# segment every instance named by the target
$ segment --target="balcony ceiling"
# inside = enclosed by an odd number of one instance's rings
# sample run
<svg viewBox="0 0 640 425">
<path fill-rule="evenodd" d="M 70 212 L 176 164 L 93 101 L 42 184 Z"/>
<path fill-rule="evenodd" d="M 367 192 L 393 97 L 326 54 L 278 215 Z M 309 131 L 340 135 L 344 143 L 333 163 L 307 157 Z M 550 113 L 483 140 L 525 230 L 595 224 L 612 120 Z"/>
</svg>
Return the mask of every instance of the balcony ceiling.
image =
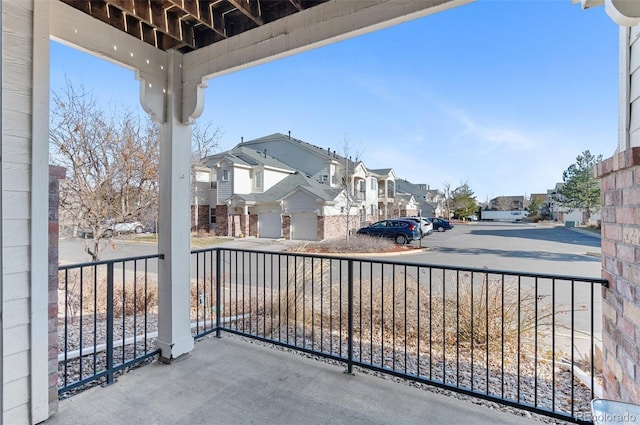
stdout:
<svg viewBox="0 0 640 425">
<path fill-rule="evenodd" d="M 63 2 L 91 16 L 164 51 L 174 49 L 184 53 L 190 52 L 315 6 L 329 0 L 60 0 Z"/>
</svg>

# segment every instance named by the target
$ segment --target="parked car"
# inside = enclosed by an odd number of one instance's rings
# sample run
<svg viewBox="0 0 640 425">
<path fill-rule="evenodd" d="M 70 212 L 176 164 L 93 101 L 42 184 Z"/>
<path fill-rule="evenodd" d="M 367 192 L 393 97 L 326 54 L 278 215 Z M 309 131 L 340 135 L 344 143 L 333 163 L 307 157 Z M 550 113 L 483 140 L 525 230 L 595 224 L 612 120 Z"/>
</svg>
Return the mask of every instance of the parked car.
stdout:
<svg viewBox="0 0 640 425">
<path fill-rule="evenodd" d="M 452 229 L 454 226 L 450 221 L 445 219 L 439 218 L 431 218 L 429 219 L 433 225 L 433 229 L 436 231 L 441 232 Z"/>
<path fill-rule="evenodd" d="M 420 225 L 421 235 L 423 238 L 433 233 L 434 228 L 433 225 L 427 218 L 423 217 L 400 217 L 400 219 L 412 220 Z"/>
<path fill-rule="evenodd" d="M 360 235 L 366 235 L 378 237 L 383 237 L 392 239 L 399 244 L 405 244 L 421 238 L 421 234 L 419 226 L 415 221 L 406 219 L 392 219 L 388 220 L 382 220 L 372 224 L 372 225 L 360 228 L 356 233 Z"/>
<path fill-rule="evenodd" d="M 144 229 L 144 225 L 140 222 L 134 221 L 135 222 L 130 222 L 116 223 L 109 227 L 108 231 L 109 230 L 114 233 L 120 234 L 123 233 L 134 233 L 138 234 L 143 233 Z"/>
<path fill-rule="evenodd" d="M 114 234 L 134 233 L 139 234 L 144 232 L 145 228 L 143 224 L 139 222 L 135 221 L 133 222 L 127 222 L 115 223 L 107 226 L 105 223 L 102 227 L 106 227 L 104 233 L 104 237 L 110 237 Z M 91 228 L 87 228 L 79 230 L 79 235 L 84 238 L 93 237 L 93 232 Z"/>
</svg>

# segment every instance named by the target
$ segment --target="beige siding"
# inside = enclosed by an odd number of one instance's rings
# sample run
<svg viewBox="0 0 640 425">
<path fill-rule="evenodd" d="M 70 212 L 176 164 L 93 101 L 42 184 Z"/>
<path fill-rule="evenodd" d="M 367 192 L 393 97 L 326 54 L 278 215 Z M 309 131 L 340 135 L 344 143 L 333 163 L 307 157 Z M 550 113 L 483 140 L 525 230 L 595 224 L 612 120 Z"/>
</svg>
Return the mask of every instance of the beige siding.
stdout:
<svg viewBox="0 0 640 425">
<path fill-rule="evenodd" d="M 25 325 L 10 328 L 6 327 L 3 331 L 4 347 L 4 357 L 23 352 L 28 352 L 30 343 L 29 334 L 29 327 Z M 14 371 L 17 375 L 21 371 Z"/>
<path fill-rule="evenodd" d="M 3 279 L 3 297 L 5 302 L 8 301 L 28 297 L 30 291 L 28 286 L 24 284 L 24 283 L 28 277 L 27 273 L 23 273 L 21 274 L 4 274 Z M 8 238 L 7 230 L 4 230 L 4 237 Z"/>
<path fill-rule="evenodd" d="M 3 33 L 2 129 L 3 133 L 2 155 L 3 205 L 3 334 L 3 423 L 27 423 L 31 422 L 30 387 L 30 300 L 29 296 L 30 280 L 30 251 L 29 247 L 31 171 L 32 105 L 31 99 L 33 38 L 32 31 L 33 1 L 3 1 L 2 27 Z"/>
<path fill-rule="evenodd" d="M 3 388 L 4 396 L 4 408 L 6 412 L 24 405 L 24 400 L 29 398 L 29 381 L 28 377 L 22 377 L 5 383 Z M 28 423 L 28 415 L 26 418 L 22 418 L 15 424 L 22 423 Z"/>
</svg>

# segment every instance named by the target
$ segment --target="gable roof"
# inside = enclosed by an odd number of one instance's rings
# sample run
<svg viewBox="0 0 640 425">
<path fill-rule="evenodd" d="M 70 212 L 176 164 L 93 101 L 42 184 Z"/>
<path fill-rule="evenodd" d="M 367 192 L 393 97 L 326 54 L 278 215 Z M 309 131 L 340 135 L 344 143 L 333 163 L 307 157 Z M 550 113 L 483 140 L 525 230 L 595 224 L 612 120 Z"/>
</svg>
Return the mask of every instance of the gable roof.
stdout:
<svg viewBox="0 0 640 425">
<path fill-rule="evenodd" d="M 263 193 L 243 194 L 237 194 L 232 196 L 232 198 L 240 199 L 245 201 L 260 202 L 274 202 L 282 200 L 297 190 L 301 189 L 309 193 L 319 199 L 326 201 L 333 201 L 343 190 L 340 188 L 331 188 L 330 186 L 317 182 L 316 180 L 297 171 L 279 182 Z"/>
<path fill-rule="evenodd" d="M 395 180 L 397 180 L 397 177 L 395 173 L 392 168 L 386 168 L 382 169 L 370 169 L 369 171 L 379 177 L 391 177 Z"/>
<path fill-rule="evenodd" d="M 396 182 L 396 187 L 399 192 L 403 192 L 411 194 L 415 196 L 420 199 L 425 199 L 428 192 L 427 190 L 420 186 L 412 183 L 406 180 L 398 179 Z"/>
<path fill-rule="evenodd" d="M 296 170 L 274 157 L 269 155 L 263 151 L 259 151 L 242 145 L 239 145 L 230 150 L 204 158 L 201 162 L 210 167 L 218 163 L 224 159 L 227 159 L 235 164 L 242 165 L 249 167 L 256 166 L 270 167 L 287 171 L 292 172 Z"/>
<path fill-rule="evenodd" d="M 275 133 L 270 135 L 244 142 L 240 145 L 249 146 L 268 142 L 289 143 L 298 146 L 323 159 L 343 162 L 345 158 L 338 154 L 337 155 L 335 148 L 332 152 L 330 148 L 325 149 L 301 140 L 279 133 Z"/>
</svg>

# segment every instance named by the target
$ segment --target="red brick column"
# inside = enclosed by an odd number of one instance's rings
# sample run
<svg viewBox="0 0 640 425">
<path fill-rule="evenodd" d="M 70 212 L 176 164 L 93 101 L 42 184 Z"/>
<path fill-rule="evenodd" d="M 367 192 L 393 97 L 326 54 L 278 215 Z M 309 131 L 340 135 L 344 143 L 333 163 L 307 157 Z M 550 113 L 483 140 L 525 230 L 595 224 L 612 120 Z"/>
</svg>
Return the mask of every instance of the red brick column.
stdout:
<svg viewBox="0 0 640 425">
<path fill-rule="evenodd" d="M 197 210 L 198 224 L 196 229 L 196 220 L 195 222 L 196 212 L 195 205 L 191 205 L 191 232 L 198 232 L 203 231 L 209 233 L 209 219 L 210 221 L 209 212 L 210 210 L 209 205 L 198 205 Z"/>
<path fill-rule="evenodd" d="M 258 235 L 258 215 L 256 214 L 250 214 L 249 217 L 249 231 L 248 236 L 253 236 L 257 237 Z"/>
<path fill-rule="evenodd" d="M 602 213 L 602 277 L 609 281 L 609 288 L 603 288 L 603 313 L 604 397 L 636 403 L 640 403 L 640 148 L 636 147 L 617 154 L 598 164 L 596 172 L 601 181 Z"/>
<path fill-rule="evenodd" d="M 49 218 L 48 233 L 48 288 L 49 292 L 48 315 L 48 363 L 49 379 L 48 383 L 49 401 L 49 416 L 58 412 L 58 385 L 57 381 L 58 361 L 58 272 L 59 255 L 58 253 L 59 241 L 59 180 L 66 178 L 66 168 L 57 166 L 49 165 L 49 197 L 48 214 Z"/>
<path fill-rule="evenodd" d="M 229 236 L 229 226 L 228 205 L 216 205 L 216 219 L 215 232 L 217 236 Z"/>
<path fill-rule="evenodd" d="M 291 237 L 291 216 L 289 215 L 283 214 L 282 217 L 282 237 L 285 239 L 290 239 Z"/>
</svg>

